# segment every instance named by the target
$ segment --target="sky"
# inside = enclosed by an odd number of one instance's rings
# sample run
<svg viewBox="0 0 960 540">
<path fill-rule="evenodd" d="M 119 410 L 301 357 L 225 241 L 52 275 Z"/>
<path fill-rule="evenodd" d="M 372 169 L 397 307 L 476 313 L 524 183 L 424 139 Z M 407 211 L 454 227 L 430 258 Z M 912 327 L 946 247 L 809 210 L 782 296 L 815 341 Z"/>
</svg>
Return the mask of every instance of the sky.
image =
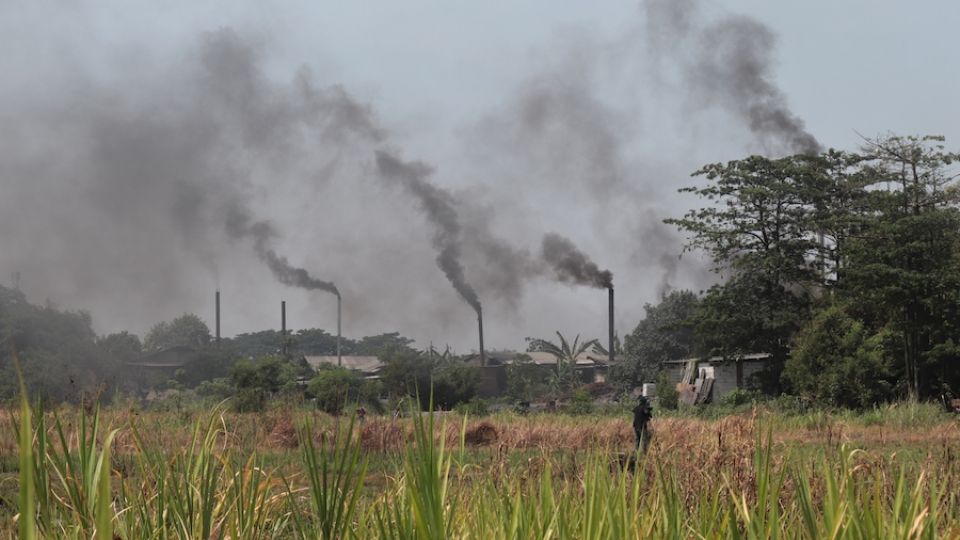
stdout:
<svg viewBox="0 0 960 540">
<path fill-rule="evenodd" d="M 393 331 L 465 353 L 476 348 L 476 316 L 438 260 L 455 261 L 482 304 L 487 348 L 523 349 L 525 337 L 606 336 L 606 291 L 560 280 L 541 252 L 544 235 L 560 234 L 615 277 L 618 334 L 628 333 L 644 315 L 643 307 L 675 287 L 702 290 L 718 279 L 698 253 L 683 253 L 683 237 L 662 222 L 700 204 L 677 191 L 701 165 L 760 153 L 776 157 L 811 144 L 855 151 L 863 137 L 886 133 L 946 135 L 949 147 L 960 148 L 960 78 L 951 37 L 960 18 L 960 4 L 947 1 L 866 1 L 654 0 L 593 3 L 553 1 L 259 2 L 17 1 L 0 2 L 0 197 L 0 281 L 16 271 L 30 301 L 90 312 L 99 334 L 128 329 L 141 335 L 157 322 L 191 311 L 213 324 L 213 290 L 222 289 L 224 335 L 278 327 L 280 300 L 287 300 L 289 326 L 335 329 L 336 300 L 325 288 L 304 290 L 303 281 L 278 279 L 272 262 L 304 269 L 318 282 L 332 283 L 343 296 L 344 334 L 353 337 Z M 386 174 L 375 157 L 380 150 L 398 159 L 414 176 Z"/>
</svg>

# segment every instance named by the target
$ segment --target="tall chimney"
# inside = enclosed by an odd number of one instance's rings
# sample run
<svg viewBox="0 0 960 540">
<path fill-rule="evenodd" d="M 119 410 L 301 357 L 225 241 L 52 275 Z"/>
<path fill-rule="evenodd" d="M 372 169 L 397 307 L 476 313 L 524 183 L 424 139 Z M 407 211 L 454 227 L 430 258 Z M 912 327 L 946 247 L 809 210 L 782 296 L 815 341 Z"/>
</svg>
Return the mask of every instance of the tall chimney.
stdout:
<svg viewBox="0 0 960 540">
<path fill-rule="evenodd" d="M 341 317 L 342 299 L 340 294 L 338 292 L 337 297 L 337 340 L 336 344 L 338 363 L 338 367 L 342 367 L 341 344 Z"/>
<path fill-rule="evenodd" d="M 219 350 L 221 342 L 221 329 L 220 324 L 221 320 L 220 301 L 220 292 L 218 288 L 215 294 L 215 326 L 216 346 Z"/>
<path fill-rule="evenodd" d="M 286 335 L 286 316 L 285 301 L 281 301 L 281 346 L 282 354 L 286 355 L 287 350 Z"/>
<path fill-rule="evenodd" d="M 608 289 L 608 311 L 609 309 L 608 318 L 609 322 L 608 331 L 608 361 L 611 366 L 614 362 L 615 349 L 614 316 L 614 290 L 612 284 Z"/>
<path fill-rule="evenodd" d="M 481 366 L 485 367 L 487 364 L 486 360 L 486 356 L 484 346 L 483 333 L 483 329 L 482 312 L 479 308 L 477 311 L 478 318 L 479 334 L 479 340 L 480 360 Z"/>
</svg>

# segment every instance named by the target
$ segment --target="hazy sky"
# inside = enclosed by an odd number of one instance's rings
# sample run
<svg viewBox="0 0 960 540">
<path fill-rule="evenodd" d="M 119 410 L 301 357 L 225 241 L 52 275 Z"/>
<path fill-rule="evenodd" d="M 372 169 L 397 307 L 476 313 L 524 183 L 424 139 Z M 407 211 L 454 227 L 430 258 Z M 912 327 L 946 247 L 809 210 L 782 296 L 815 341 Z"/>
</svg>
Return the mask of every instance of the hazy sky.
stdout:
<svg viewBox="0 0 960 540">
<path fill-rule="evenodd" d="M 675 193 L 703 163 L 792 148 L 780 134 L 750 127 L 757 89 L 824 146 L 855 150 L 861 133 L 944 134 L 952 148 L 960 148 L 960 72 L 955 67 L 960 4 L 948 1 L 813 1 L 803 2 L 671 0 L 586 2 L 242 2 L 16 1 L 0 2 L 0 232 L 0 279 L 20 270 L 22 287 L 32 301 L 91 311 L 98 333 L 129 329 L 141 334 L 157 321 L 193 311 L 212 323 L 213 289 L 222 288 L 226 335 L 279 325 L 278 301 L 286 299 L 291 326 L 335 328 L 335 300 L 328 293 L 290 288 L 275 281 L 247 237 L 225 233 L 224 216 L 239 204 L 252 220 L 270 221 L 275 252 L 321 279 L 335 282 L 344 296 L 344 333 L 351 337 L 394 330 L 464 352 L 475 347 L 475 317 L 435 264 L 437 227 L 410 193 L 377 174 L 373 151 L 381 149 L 434 168 L 428 179 L 450 196 L 459 214 L 462 264 L 484 307 L 486 339 L 489 348 L 523 348 L 523 336 L 549 336 L 556 330 L 593 337 L 605 336 L 606 293 L 560 283 L 521 264 L 538 258 L 542 235 L 559 232 L 614 275 L 620 335 L 629 331 L 666 286 L 704 288 L 711 280 L 692 254 L 677 261 L 683 240 L 659 222 L 698 203 Z M 756 69 L 751 87 L 738 74 Z M 743 48 L 756 62 L 740 62 Z"/>
</svg>

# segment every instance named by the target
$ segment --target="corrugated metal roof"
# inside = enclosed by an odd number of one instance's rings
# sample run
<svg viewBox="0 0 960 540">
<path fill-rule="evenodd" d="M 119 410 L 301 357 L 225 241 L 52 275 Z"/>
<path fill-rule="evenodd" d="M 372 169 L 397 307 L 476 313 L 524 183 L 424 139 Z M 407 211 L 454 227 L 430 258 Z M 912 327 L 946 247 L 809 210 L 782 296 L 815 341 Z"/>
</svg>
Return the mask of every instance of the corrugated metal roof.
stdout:
<svg viewBox="0 0 960 540">
<path fill-rule="evenodd" d="M 668 360 L 663 363 L 668 364 L 684 364 L 691 361 L 715 363 L 721 363 L 725 361 L 730 361 L 738 359 L 748 361 L 768 360 L 772 355 L 769 353 L 750 353 L 741 355 L 727 357 L 719 356 L 715 356 L 707 358 L 697 358 L 697 357 L 682 359 Z"/>
<path fill-rule="evenodd" d="M 377 371 L 383 367 L 383 362 L 376 356 L 342 356 L 342 367 L 367 373 L 372 373 Z M 323 364 L 328 364 L 334 366 L 338 365 L 338 356 L 305 356 L 305 359 L 312 368 L 317 369 Z"/>
<path fill-rule="evenodd" d="M 527 355 L 530 356 L 534 363 L 538 365 L 555 365 L 557 362 L 557 357 L 550 353 L 546 352 L 528 352 Z M 576 360 L 576 366 L 594 366 L 602 361 L 601 356 L 586 352 L 580 354 Z"/>
</svg>

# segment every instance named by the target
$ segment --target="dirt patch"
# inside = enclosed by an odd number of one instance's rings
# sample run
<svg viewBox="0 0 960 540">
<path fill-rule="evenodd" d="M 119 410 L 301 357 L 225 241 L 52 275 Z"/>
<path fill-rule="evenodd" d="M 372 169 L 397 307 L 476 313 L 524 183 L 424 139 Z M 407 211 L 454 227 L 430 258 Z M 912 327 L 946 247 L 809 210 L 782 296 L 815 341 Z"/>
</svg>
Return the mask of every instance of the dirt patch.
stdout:
<svg viewBox="0 0 960 540">
<path fill-rule="evenodd" d="M 498 441 L 498 433 L 495 427 L 490 422 L 481 422 L 481 423 L 471 426 L 465 431 L 464 438 L 465 443 L 470 446 L 488 446 Z"/>
</svg>

